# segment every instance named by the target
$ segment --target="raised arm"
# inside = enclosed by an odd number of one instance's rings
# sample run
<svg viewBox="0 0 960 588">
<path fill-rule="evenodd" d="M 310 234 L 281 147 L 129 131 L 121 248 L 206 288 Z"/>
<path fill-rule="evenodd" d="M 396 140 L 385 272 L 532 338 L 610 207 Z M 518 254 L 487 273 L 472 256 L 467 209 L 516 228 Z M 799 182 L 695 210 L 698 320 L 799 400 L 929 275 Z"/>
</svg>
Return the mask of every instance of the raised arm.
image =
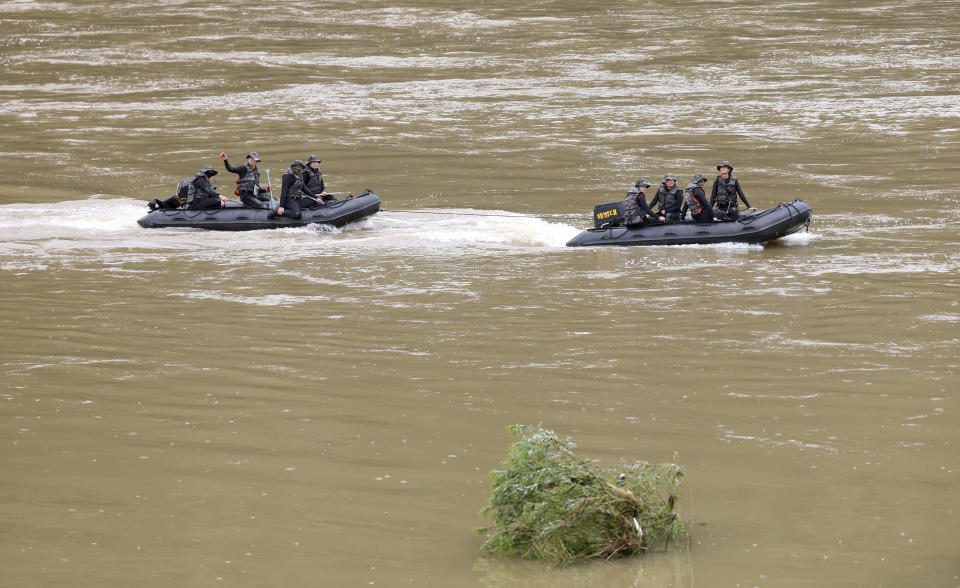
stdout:
<svg viewBox="0 0 960 588">
<path fill-rule="evenodd" d="M 246 173 L 246 167 L 244 166 L 234 167 L 229 164 L 228 160 L 224 158 L 223 160 L 226 170 L 232 173 L 238 174 L 242 178 Z"/>
</svg>

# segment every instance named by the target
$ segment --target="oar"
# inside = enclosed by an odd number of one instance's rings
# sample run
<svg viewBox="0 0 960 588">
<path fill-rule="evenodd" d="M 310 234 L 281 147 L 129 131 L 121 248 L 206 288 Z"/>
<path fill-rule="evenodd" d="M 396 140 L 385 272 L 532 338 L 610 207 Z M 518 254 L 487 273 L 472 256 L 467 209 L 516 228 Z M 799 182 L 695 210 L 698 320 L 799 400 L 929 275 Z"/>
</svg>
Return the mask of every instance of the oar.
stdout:
<svg viewBox="0 0 960 588">
<path fill-rule="evenodd" d="M 270 196 L 269 206 L 271 210 L 275 211 L 279 208 L 279 203 L 274 197 L 272 193 L 272 186 L 270 176 L 270 169 L 265 169 L 268 182 L 268 192 Z"/>
<path fill-rule="evenodd" d="M 318 199 L 302 193 L 302 196 L 310 199 L 319 204 L 324 204 L 327 202 L 320 199 Z M 327 195 L 342 195 L 346 194 L 351 195 L 347 192 L 326 192 Z"/>
</svg>

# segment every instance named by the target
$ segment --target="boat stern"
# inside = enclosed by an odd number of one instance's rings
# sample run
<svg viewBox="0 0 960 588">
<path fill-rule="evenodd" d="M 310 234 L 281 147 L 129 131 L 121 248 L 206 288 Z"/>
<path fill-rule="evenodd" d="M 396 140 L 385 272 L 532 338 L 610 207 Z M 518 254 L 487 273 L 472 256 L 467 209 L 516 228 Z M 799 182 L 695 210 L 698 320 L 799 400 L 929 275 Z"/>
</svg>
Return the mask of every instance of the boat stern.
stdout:
<svg viewBox="0 0 960 588">
<path fill-rule="evenodd" d="M 586 245 L 587 238 L 589 237 L 589 231 L 584 230 L 580 233 L 568 241 L 566 244 L 567 247 L 577 247 Z"/>
</svg>

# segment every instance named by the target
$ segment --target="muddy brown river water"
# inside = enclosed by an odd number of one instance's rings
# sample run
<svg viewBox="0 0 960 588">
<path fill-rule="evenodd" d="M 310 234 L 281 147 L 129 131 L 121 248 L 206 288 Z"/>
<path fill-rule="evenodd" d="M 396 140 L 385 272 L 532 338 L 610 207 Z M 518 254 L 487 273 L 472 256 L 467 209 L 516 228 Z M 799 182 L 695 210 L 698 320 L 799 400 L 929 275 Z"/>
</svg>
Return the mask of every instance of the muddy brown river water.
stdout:
<svg viewBox="0 0 960 588">
<path fill-rule="evenodd" d="M 960 4 L 954 1 L 456 2 L 95 2 L 0 0 L 0 563 L 4 586 L 960 586 L 960 401 L 960 197 Z M 690 550 L 564 569 L 485 557 L 473 529 L 510 440 L 505 425 L 537 422 L 573 439 L 598 462 L 677 460 L 689 474 L 682 510 L 691 527 Z M 809 231 L 772 244 L 572 250 L 563 244 L 589 223 L 592 204 L 620 198 L 636 178 L 702 172 L 712 179 L 720 160 L 731 160 L 751 203 L 763 209 L 800 197 L 815 210 Z M 386 211 L 342 230 L 298 229 L 232 234 L 138 228 L 147 199 L 165 195 L 224 149 L 235 164 L 255 149 L 275 182 L 291 160 L 317 153 L 332 191 L 377 191 Z M 222 171 L 216 178 L 225 191 L 235 177 Z"/>
</svg>

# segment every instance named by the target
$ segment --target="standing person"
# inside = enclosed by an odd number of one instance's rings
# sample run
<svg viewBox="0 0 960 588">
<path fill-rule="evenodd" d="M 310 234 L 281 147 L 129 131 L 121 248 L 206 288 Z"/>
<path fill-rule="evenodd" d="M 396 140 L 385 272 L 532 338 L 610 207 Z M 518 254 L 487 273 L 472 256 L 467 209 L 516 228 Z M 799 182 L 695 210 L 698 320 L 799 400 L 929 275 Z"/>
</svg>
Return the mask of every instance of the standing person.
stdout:
<svg viewBox="0 0 960 588">
<path fill-rule="evenodd" d="M 224 205 L 228 201 L 227 197 L 217 193 L 211 186 L 209 179 L 218 173 L 213 166 L 208 164 L 203 167 L 194 177 L 188 185 L 186 199 L 186 209 L 209 209 L 218 208 Z"/>
<path fill-rule="evenodd" d="M 646 201 L 645 190 L 651 185 L 643 179 L 639 179 L 628 191 L 626 197 L 623 202 L 624 214 L 624 224 L 628 226 L 640 226 L 652 223 L 656 217 Z"/>
<path fill-rule="evenodd" d="M 336 197 L 328 194 L 325 190 L 325 185 L 319 163 L 322 162 L 316 155 L 309 155 L 306 161 L 306 166 L 303 172 L 304 181 L 306 186 L 314 193 L 318 195 L 318 198 L 322 198 L 322 202 L 309 201 L 305 208 L 309 208 L 325 202 L 336 201 Z"/>
<path fill-rule="evenodd" d="M 732 175 L 733 167 L 728 161 L 724 161 L 716 167 L 720 174 L 713 184 L 710 202 L 711 206 L 716 206 L 716 215 L 722 220 L 739 220 L 738 196 L 751 212 L 757 209 L 751 206 L 747 200 L 737 178 Z"/>
<path fill-rule="evenodd" d="M 650 204 L 651 209 L 659 203 L 659 218 L 660 222 L 674 223 L 683 220 L 680 211 L 683 201 L 683 192 L 677 185 L 676 180 L 676 176 L 672 173 L 665 174 L 664 179 Z"/>
<path fill-rule="evenodd" d="M 252 152 L 247 155 L 246 162 L 243 166 L 234 167 L 229 164 L 226 153 L 221 151 L 220 156 L 227 170 L 238 175 L 236 194 L 241 200 L 244 205 L 253 208 L 268 208 L 269 196 L 261 196 L 260 179 L 260 171 L 257 165 L 261 160 L 256 152 Z"/>
<path fill-rule="evenodd" d="M 690 182 L 684 191 L 683 196 L 684 202 L 680 214 L 682 219 L 684 218 L 688 209 L 689 209 L 695 223 L 709 223 L 718 220 L 710 204 L 702 187 L 707 179 L 700 173 L 695 173 Z"/>
<path fill-rule="evenodd" d="M 317 198 L 319 196 L 305 186 L 303 175 L 304 165 L 302 160 L 295 160 L 282 176 L 282 185 L 278 211 L 269 213 L 268 218 L 275 218 L 282 216 L 299 220 L 302 216 L 300 202 L 302 194 Z"/>
</svg>

